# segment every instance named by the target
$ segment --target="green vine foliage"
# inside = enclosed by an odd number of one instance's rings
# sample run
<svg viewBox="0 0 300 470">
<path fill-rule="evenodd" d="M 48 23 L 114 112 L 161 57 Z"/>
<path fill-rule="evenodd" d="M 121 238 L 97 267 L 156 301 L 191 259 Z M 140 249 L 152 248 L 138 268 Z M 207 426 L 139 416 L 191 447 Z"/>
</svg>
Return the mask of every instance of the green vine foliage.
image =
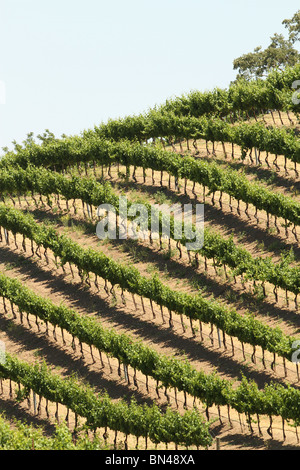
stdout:
<svg viewBox="0 0 300 470">
<path fill-rule="evenodd" d="M 248 180 L 246 176 L 235 170 L 225 169 L 214 162 L 197 159 L 190 156 L 184 156 L 155 147 L 127 141 L 118 142 L 102 139 L 94 135 L 87 138 L 74 137 L 41 145 L 33 144 L 15 154 L 10 152 L 0 161 L 0 168 L 9 168 L 16 165 L 26 168 L 30 164 L 38 167 L 42 166 L 58 170 L 69 167 L 73 167 L 81 163 L 85 165 L 93 163 L 108 166 L 118 162 L 127 167 L 134 166 L 168 173 L 178 179 L 183 178 L 206 187 L 211 192 L 219 191 L 247 204 L 251 204 L 258 210 L 262 210 L 271 215 L 281 218 L 295 225 L 300 225 L 300 204 L 292 198 L 270 190 L 259 184 Z M 297 156 L 299 152 L 299 144 L 297 140 Z"/>
<path fill-rule="evenodd" d="M 100 183 L 93 179 L 74 176 L 70 178 L 48 170 L 29 166 L 25 169 L 19 168 L 11 168 L 0 171 L 0 191 L 3 196 L 8 194 L 15 197 L 25 194 L 37 194 L 49 197 L 53 194 L 61 195 L 68 201 L 77 199 L 96 208 L 105 203 L 113 206 L 117 214 L 119 213 L 119 198 L 108 182 Z M 202 248 L 196 251 L 204 257 L 217 260 L 220 265 L 228 265 L 233 271 L 233 275 L 245 274 L 246 278 L 264 282 L 268 281 L 274 285 L 297 294 L 300 292 L 300 272 L 299 267 L 290 268 L 290 257 L 283 257 L 282 261 L 277 265 L 272 262 L 271 258 L 253 257 L 248 251 L 234 242 L 232 238 L 226 239 L 210 229 L 203 229 L 204 244 Z M 177 232 L 182 234 L 180 241 L 181 245 L 185 246 L 193 239 L 187 237 L 187 231 L 184 223 L 177 223 L 171 214 L 170 219 L 170 238 L 176 241 L 176 226 L 181 230 Z M 150 232 L 152 226 L 152 218 L 156 213 L 153 206 L 143 200 L 148 216 L 147 225 Z M 164 215 L 159 212 L 159 235 L 162 236 L 163 219 Z M 128 214 L 133 203 L 127 202 L 127 219 L 131 220 Z M 194 237 L 197 229 L 195 226 L 191 225 L 192 238 Z"/>
<path fill-rule="evenodd" d="M 279 328 L 271 328 L 256 319 L 251 314 L 241 316 L 235 310 L 231 310 L 215 301 L 208 300 L 200 295 L 193 295 L 173 290 L 162 283 L 156 275 L 151 278 L 147 278 L 141 275 L 135 267 L 124 265 L 113 260 L 102 252 L 84 248 L 74 241 L 64 235 L 59 235 L 54 228 L 41 224 L 37 224 L 33 217 L 18 210 L 0 205 L 0 225 L 14 234 L 19 233 L 46 249 L 50 249 L 63 265 L 67 263 L 75 265 L 81 272 L 94 274 L 116 286 L 116 285 L 132 294 L 149 299 L 157 304 L 186 317 L 193 320 L 198 320 L 212 324 L 229 335 L 237 338 L 241 341 L 253 345 L 261 346 L 265 350 L 275 353 L 290 360 L 292 353 L 292 344 L 296 338 L 285 336 Z"/>
<path fill-rule="evenodd" d="M 109 448 L 101 438 L 96 435 L 92 439 L 86 436 L 85 430 L 78 432 L 76 442 L 74 442 L 74 437 L 71 430 L 64 424 L 57 424 L 52 437 L 46 436 L 41 427 L 36 427 L 27 425 L 20 421 L 14 420 L 13 428 L 6 417 L 0 416 L 0 450 L 11 450 L 15 451 L 22 450 L 69 450 L 108 450 Z"/>
<path fill-rule="evenodd" d="M 116 402 L 110 399 L 107 393 L 97 394 L 89 385 L 80 385 L 75 378 L 64 379 L 51 373 L 46 365 L 29 365 L 6 353 L 6 360 L 0 364 L 0 375 L 2 379 L 9 379 L 19 384 L 52 402 L 62 404 L 78 415 L 86 419 L 86 424 L 90 429 L 106 428 L 129 435 L 133 435 L 137 437 L 147 437 L 154 443 L 174 443 L 187 446 L 191 445 L 207 447 L 211 445 L 213 440 L 209 430 L 209 423 L 205 422 L 201 414 L 195 408 L 191 411 L 186 411 L 184 415 L 169 409 L 163 414 L 157 405 L 138 405 L 133 399 L 129 404 L 123 400 Z"/>
</svg>

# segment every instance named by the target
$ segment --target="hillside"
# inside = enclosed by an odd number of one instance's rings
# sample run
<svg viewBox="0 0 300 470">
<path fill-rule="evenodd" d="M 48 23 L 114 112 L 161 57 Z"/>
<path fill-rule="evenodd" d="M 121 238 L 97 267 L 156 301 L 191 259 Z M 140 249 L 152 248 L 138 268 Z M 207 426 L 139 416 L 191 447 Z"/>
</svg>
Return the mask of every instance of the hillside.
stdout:
<svg viewBox="0 0 300 470">
<path fill-rule="evenodd" d="M 142 115 L 109 121 L 75 136 L 56 138 L 47 132 L 39 143 L 31 139 L 4 155 L 0 163 L 0 261 L 0 294 L 3 300 L 0 310 L 0 338 L 8 356 L 0 364 L 1 409 L 13 430 L 15 417 L 28 425 L 43 426 L 44 436 L 55 437 L 55 423 L 66 423 L 72 432 L 87 424 L 89 440 L 97 433 L 103 447 L 133 449 L 215 449 L 219 437 L 221 450 L 299 449 L 300 397 L 298 364 L 292 361 L 299 340 L 300 246 L 300 155 L 298 106 L 292 102 L 292 84 L 300 69 L 296 67 L 280 74 L 271 74 L 267 81 L 236 85 L 225 91 L 193 94 L 178 98 Z M 153 205 L 204 205 L 204 246 L 196 251 L 186 249 L 189 238 L 178 240 L 172 230 L 170 240 L 164 239 L 161 231 L 157 238 L 98 239 L 96 228 L 99 221 L 98 206 L 107 203 L 118 209 L 119 196 L 127 197 L 128 206 L 138 203 L 149 209 Z M 34 372 L 30 366 L 45 363 L 49 369 Z M 151 219 L 146 218 L 147 230 L 151 234 Z"/>
</svg>

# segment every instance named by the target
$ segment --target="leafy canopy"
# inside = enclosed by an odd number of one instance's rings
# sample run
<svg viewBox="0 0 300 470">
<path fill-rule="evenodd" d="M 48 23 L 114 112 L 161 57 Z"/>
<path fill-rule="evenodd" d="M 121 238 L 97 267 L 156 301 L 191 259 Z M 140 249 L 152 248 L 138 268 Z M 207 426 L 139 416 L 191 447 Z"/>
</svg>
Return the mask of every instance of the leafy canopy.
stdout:
<svg viewBox="0 0 300 470">
<path fill-rule="evenodd" d="M 260 46 L 256 47 L 253 52 L 247 53 L 234 60 L 233 65 L 234 70 L 238 70 L 236 80 L 245 79 L 245 80 L 258 79 L 268 75 L 272 70 L 283 70 L 288 66 L 293 66 L 300 62 L 300 52 L 294 47 L 300 40 L 300 10 L 290 19 L 285 19 L 282 23 L 288 31 L 288 36 L 287 40 L 282 34 L 275 33 L 270 39 L 270 43 L 268 47 L 264 49 Z"/>
</svg>

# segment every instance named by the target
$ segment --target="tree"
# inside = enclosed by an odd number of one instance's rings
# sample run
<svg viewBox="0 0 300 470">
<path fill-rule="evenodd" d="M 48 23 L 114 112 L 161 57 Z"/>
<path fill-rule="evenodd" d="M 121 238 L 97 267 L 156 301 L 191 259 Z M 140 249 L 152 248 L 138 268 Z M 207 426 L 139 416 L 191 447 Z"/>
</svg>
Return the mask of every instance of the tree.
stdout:
<svg viewBox="0 0 300 470">
<path fill-rule="evenodd" d="M 260 46 L 255 48 L 253 52 L 245 54 L 234 60 L 233 65 L 234 70 L 238 70 L 237 80 L 242 78 L 248 80 L 255 78 L 257 79 L 262 78 L 275 69 L 283 70 L 286 66 L 293 66 L 300 61 L 300 53 L 294 46 L 300 39 L 300 10 L 290 19 L 285 19 L 282 23 L 288 30 L 289 36 L 287 39 L 281 34 L 275 33 L 270 39 L 271 43 L 265 50 Z"/>
<path fill-rule="evenodd" d="M 300 10 L 298 10 L 295 14 L 292 19 L 285 19 L 282 24 L 288 29 L 289 33 L 289 39 L 292 43 L 293 44 L 300 40 Z"/>
</svg>

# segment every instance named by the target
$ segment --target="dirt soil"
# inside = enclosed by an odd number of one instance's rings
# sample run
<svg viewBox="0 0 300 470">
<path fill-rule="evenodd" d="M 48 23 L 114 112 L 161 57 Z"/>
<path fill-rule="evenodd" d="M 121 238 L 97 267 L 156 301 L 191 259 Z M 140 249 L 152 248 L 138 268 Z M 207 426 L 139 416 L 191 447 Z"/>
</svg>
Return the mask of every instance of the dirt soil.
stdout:
<svg viewBox="0 0 300 470">
<path fill-rule="evenodd" d="M 82 284 L 76 269 L 56 267 L 53 255 L 48 265 L 41 249 L 41 258 L 31 255 L 29 242 L 25 253 L 21 248 L 21 237 L 17 237 L 18 248 L 10 236 L 10 246 L 0 242 L 0 271 L 21 281 L 36 293 L 58 304 L 63 303 L 83 315 L 88 315 L 104 326 L 130 335 L 133 339 L 142 341 L 160 353 L 186 359 L 197 369 L 210 373 L 216 372 L 222 377 L 238 384 L 243 375 L 253 380 L 261 387 L 271 382 L 288 383 L 300 388 L 295 364 L 288 363 L 286 377 L 282 361 L 277 358 L 275 371 L 271 370 L 272 355 L 266 352 L 266 368 L 263 367 L 261 351 L 252 348 L 228 337 L 220 338 L 217 330 L 209 325 L 202 325 L 202 337 L 198 326 L 173 314 L 171 322 L 167 311 L 161 312 L 157 305 L 152 311 L 149 301 L 135 298 L 125 292 L 125 305 L 122 300 L 120 290 L 115 288 L 116 298 L 106 294 L 102 280 L 98 290 L 91 275 L 91 285 Z M 216 300 L 236 309 L 243 315 L 250 311 L 259 319 L 272 327 L 279 326 L 286 334 L 299 335 L 299 313 L 295 307 L 294 297 L 280 290 L 277 303 L 274 298 L 273 287 L 267 285 L 267 297 L 263 299 L 254 291 L 253 283 L 235 279 L 222 267 L 215 268 L 209 259 L 205 270 L 202 258 L 198 267 L 190 263 L 185 250 L 181 259 L 175 244 L 171 243 L 171 251 L 166 241 L 161 249 L 158 242 L 126 240 L 120 241 L 100 241 L 95 234 L 96 219 L 89 221 L 77 200 L 77 215 L 67 211 L 64 201 L 60 201 L 60 209 L 51 210 L 40 203 L 38 209 L 28 197 L 29 208 L 22 199 L 22 208 L 30 211 L 39 222 L 51 223 L 59 232 L 67 235 L 83 246 L 99 250 L 121 263 L 134 265 L 146 278 L 158 273 L 162 281 L 173 289 L 195 294 L 200 291 L 203 296 Z M 77 343 L 75 352 L 71 346 L 72 338 L 66 332 L 50 329 L 48 335 L 42 321 L 37 325 L 33 317 L 15 319 L 10 309 L 7 315 L 0 305 L 0 340 L 4 342 L 7 351 L 30 363 L 45 361 L 54 372 L 66 378 L 75 371 L 79 379 L 92 385 L 96 392 L 107 391 L 114 400 L 135 398 L 140 403 L 158 403 L 164 410 L 168 403 L 183 413 L 184 395 L 179 393 L 176 398 L 173 390 L 156 392 L 155 383 L 150 377 L 147 390 L 145 376 L 137 373 L 138 387 L 133 385 L 133 370 L 128 369 L 129 384 L 122 367 L 119 377 L 117 361 L 104 355 L 101 362 L 98 352 L 83 344 L 83 355 Z M 240 203 L 238 214 L 237 205 L 224 195 L 216 194 L 213 202 L 212 195 L 205 198 L 205 225 L 226 237 L 231 236 L 254 256 L 270 256 L 277 263 L 283 250 L 294 249 L 296 264 L 300 257 L 299 245 L 292 231 L 281 226 L 278 234 L 272 217 L 266 230 L 266 213 L 258 213 L 259 222 L 254 218 L 255 208 L 249 208 L 249 215 L 245 215 L 245 206 Z M 221 438 L 221 450 L 260 450 L 299 449 L 296 430 L 286 422 L 283 431 L 281 419 L 273 419 L 273 439 L 268 435 L 269 419 L 264 417 L 254 421 L 250 430 L 245 418 L 232 410 L 210 408 L 210 419 L 216 420 L 211 427 L 212 436 Z M 111 177 L 104 173 L 117 192 L 125 191 L 130 199 L 141 197 L 152 203 L 189 203 L 203 200 L 202 188 L 188 183 L 184 192 L 184 181 L 176 191 L 173 180 L 164 174 L 163 187 L 160 186 L 160 173 L 147 171 L 145 182 L 141 171 L 136 172 L 137 183 L 123 178 L 124 168 L 114 166 Z M 205 143 L 198 142 L 194 152 L 195 158 L 216 158 L 219 163 L 245 170 L 248 177 L 298 200 L 299 179 L 295 178 L 294 165 L 284 168 L 284 159 L 279 156 L 277 161 L 280 171 L 274 172 L 266 163 L 265 156 L 261 154 L 262 165 L 259 169 L 245 160 L 240 162 L 237 149 L 235 159 L 225 158 L 221 143 L 215 146 L 216 156 L 207 155 Z M 49 403 L 49 419 L 43 400 L 40 415 L 34 409 L 33 400 L 16 403 L 14 388 L 10 397 L 9 382 L 3 380 L 0 398 L 0 406 L 12 422 L 14 417 L 35 425 L 42 425 L 49 436 L 54 431 L 56 406 Z M 205 417 L 205 406 L 189 397 L 187 404 L 191 409 L 195 404 Z M 68 411 L 59 404 L 58 413 L 59 421 L 64 422 Z M 117 438 L 119 447 L 124 447 L 125 436 L 119 433 Z M 74 416 L 70 411 L 68 423 L 71 429 L 74 425 Z M 136 448 L 136 439 L 128 438 L 129 448 Z M 110 433 L 108 441 L 112 445 L 115 435 Z M 145 443 L 141 438 L 137 446 L 144 448 Z M 101 179 L 100 167 L 97 176 Z M 273 160 L 269 155 L 270 166 Z M 177 150 L 182 151 L 178 143 Z"/>
</svg>

